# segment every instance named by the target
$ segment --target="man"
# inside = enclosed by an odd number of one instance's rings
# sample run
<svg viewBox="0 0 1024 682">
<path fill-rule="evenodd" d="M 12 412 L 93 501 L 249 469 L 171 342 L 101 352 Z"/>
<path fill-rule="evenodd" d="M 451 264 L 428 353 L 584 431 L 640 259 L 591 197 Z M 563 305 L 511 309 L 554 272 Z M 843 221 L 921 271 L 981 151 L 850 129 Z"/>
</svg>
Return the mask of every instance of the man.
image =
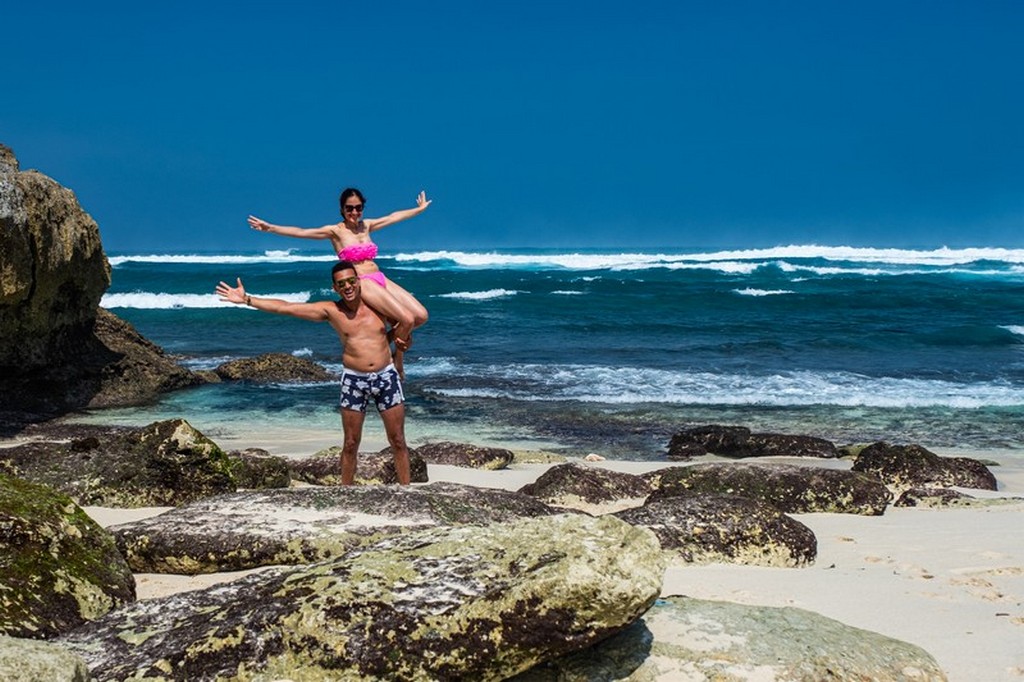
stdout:
<svg viewBox="0 0 1024 682">
<path fill-rule="evenodd" d="M 354 480 L 363 424 L 368 403 L 373 400 L 381 417 L 394 458 L 396 474 L 400 484 L 409 484 L 411 475 L 408 449 L 404 433 L 404 399 L 399 375 L 393 364 L 386 319 L 382 315 L 362 302 L 359 278 L 352 263 L 343 260 L 332 268 L 333 287 L 340 300 L 299 303 L 253 296 L 246 293 L 240 277 L 235 288 L 221 281 L 215 290 L 221 299 L 236 304 L 245 304 L 258 310 L 291 316 L 317 322 L 328 322 L 334 328 L 343 346 L 340 408 L 344 437 L 341 459 L 341 479 L 343 485 L 351 485 Z M 395 345 L 400 350 L 407 350 L 412 319 L 399 319 L 392 330 Z"/>
</svg>

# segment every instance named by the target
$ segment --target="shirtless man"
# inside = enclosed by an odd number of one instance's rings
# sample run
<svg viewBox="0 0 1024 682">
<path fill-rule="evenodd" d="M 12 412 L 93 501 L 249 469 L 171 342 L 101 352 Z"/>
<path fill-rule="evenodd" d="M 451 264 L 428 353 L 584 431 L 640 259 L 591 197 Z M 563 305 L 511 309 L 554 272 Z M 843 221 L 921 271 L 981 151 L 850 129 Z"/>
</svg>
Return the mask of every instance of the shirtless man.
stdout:
<svg viewBox="0 0 1024 682">
<path fill-rule="evenodd" d="M 372 398 L 381 417 L 394 458 L 394 464 L 399 484 L 410 484 L 410 460 L 404 433 L 404 398 L 399 376 L 393 364 L 386 321 L 383 316 L 362 302 L 359 278 L 352 263 L 342 260 L 332 268 L 333 289 L 340 297 L 338 301 L 322 301 L 302 303 L 253 296 L 246 293 L 240 277 L 235 288 L 221 281 L 215 289 L 221 299 L 235 304 L 244 304 L 259 310 L 317 322 L 327 322 L 334 328 L 343 346 L 343 373 L 341 383 L 340 409 L 344 438 L 341 460 L 341 479 L 344 486 L 354 482 L 358 453 L 367 406 Z M 392 331 L 396 348 L 405 351 L 412 325 L 403 320 L 398 322 Z"/>
</svg>

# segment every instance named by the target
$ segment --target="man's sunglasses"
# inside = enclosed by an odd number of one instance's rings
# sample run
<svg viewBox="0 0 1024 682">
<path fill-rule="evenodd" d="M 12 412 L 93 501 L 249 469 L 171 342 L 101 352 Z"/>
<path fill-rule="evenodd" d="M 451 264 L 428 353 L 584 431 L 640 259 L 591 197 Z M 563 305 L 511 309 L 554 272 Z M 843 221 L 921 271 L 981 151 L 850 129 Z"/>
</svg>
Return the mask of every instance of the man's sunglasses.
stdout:
<svg viewBox="0 0 1024 682">
<path fill-rule="evenodd" d="M 353 277 L 344 278 L 334 281 L 334 287 L 342 287 L 346 285 L 355 286 L 359 281 L 359 276 L 351 276 Z"/>
</svg>

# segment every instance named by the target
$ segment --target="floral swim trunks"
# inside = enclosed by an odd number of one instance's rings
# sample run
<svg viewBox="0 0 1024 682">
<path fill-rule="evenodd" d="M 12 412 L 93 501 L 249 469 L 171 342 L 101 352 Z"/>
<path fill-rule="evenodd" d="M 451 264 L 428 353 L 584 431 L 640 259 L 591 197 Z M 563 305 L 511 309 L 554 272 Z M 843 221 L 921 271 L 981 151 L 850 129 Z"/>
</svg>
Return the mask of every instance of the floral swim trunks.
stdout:
<svg viewBox="0 0 1024 682">
<path fill-rule="evenodd" d="M 392 363 L 377 372 L 360 372 L 344 368 L 341 379 L 340 408 L 366 412 L 371 396 L 379 412 L 401 404 L 404 400 L 399 374 Z"/>
</svg>

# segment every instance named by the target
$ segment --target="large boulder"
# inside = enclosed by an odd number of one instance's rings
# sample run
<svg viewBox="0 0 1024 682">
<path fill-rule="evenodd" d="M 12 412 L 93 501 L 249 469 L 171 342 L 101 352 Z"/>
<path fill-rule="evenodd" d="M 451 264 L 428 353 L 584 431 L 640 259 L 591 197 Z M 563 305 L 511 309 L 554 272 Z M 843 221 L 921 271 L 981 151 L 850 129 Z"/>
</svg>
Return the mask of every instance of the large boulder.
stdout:
<svg viewBox="0 0 1024 682">
<path fill-rule="evenodd" d="M 138 404 L 152 399 L 161 392 L 204 382 L 203 378 L 177 365 L 126 323 L 97 307 L 110 282 L 110 266 L 103 252 L 97 223 L 80 207 L 73 192 L 37 171 L 21 171 L 11 150 L 0 144 L 0 409 L 7 424 L 20 424 L 53 416 L 75 408 Z"/>
<path fill-rule="evenodd" d="M 191 574 L 246 569 L 265 565 L 309 563 L 335 556 L 381 537 L 428 527 L 455 525 L 482 525 L 559 513 L 554 509 L 530 497 L 513 492 L 447 483 L 437 483 L 424 486 L 351 486 L 295 488 L 284 490 L 242 492 L 201 500 L 153 517 L 109 528 L 132 569 L 139 572 Z"/>
<path fill-rule="evenodd" d="M 222 380 L 245 380 L 264 383 L 299 382 L 327 382 L 336 381 L 338 377 L 320 365 L 310 360 L 283 353 L 267 353 L 256 357 L 233 360 L 221 364 L 214 371 Z"/>
<path fill-rule="evenodd" d="M 173 506 L 236 489 L 232 461 L 216 444 L 183 420 L 176 419 L 154 423 L 142 428 L 121 428 L 70 441 L 48 442 L 38 441 L 4 449 L 0 461 L 0 471 L 49 485 L 71 496 L 78 504 L 122 507 Z"/>
<path fill-rule="evenodd" d="M 667 458 L 675 460 L 686 460 L 707 454 L 737 458 L 775 456 L 834 458 L 839 454 L 834 444 L 824 439 L 810 436 L 767 433 L 752 433 L 747 427 L 735 426 L 707 425 L 683 430 L 673 435 L 669 443 Z"/>
<path fill-rule="evenodd" d="M 897 493 L 912 487 L 949 487 L 954 486 L 980 489 L 997 490 L 996 478 L 981 461 L 964 457 L 941 457 L 919 445 L 892 445 L 879 441 L 861 450 L 853 465 L 853 470 L 876 476 Z"/>
<path fill-rule="evenodd" d="M 708 680 L 779 680 L 815 682 L 822 680 L 864 680 L 922 682 L 946 682 L 945 675 L 932 655 L 915 645 L 844 624 L 821 615 L 798 608 L 751 606 L 673 596 L 660 599 L 638 622 L 626 630 L 585 651 L 557 659 L 513 678 L 513 682 L 554 682 L 564 680 L 674 680 L 698 682 Z"/>
<path fill-rule="evenodd" d="M 780 464 L 715 462 L 669 468 L 658 471 L 651 479 L 657 481 L 657 487 L 651 496 L 652 500 L 697 492 L 733 494 L 764 501 L 787 513 L 825 512 L 882 515 L 892 498 L 890 491 L 875 478 L 861 473 L 841 470 Z"/>
<path fill-rule="evenodd" d="M 0 634 L 29 638 L 51 637 L 102 615 L 116 607 L 135 600 L 135 584 L 131 571 L 117 550 L 112 536 L 93 521 L 66 496 L 47 487 L 0 474 L 0 627 Z"/>
<path fill-rule="evenodd" d="M 551 505 L 583 511 L 593 514 L 605 513 L 642 505 L 652 490 L 650 483 L 638 476 L 593 466 L 586 466 L 576 463 L 567 463 L 550 468 L 535 481 L 521 488 L 520 492 L 537 498 Z"/>
<path fill-rule="evenodd" d="M 82 658 L 59 646 L 46 642 L 16 638 L 0 635 L 0 680 L 23 682 L 89 682 L 89 673 L 86 665 Z"/>
<path fill-rule="evenodd" d="M 471 444 L 442 441 L 426 444 L 416 448 L 416 454 L 429 464 L 436 464 L 489 470 L 504 469 L 513 461 L 514 455 L 512 451 L 502 448 L 476 446 Z"/>
<path fill-rule="evenodd" d="M 156 678 L 174 680 L 229 679 L 288 679 L 501 680 L 556 657 L 586 648 L 624 629 L 644 613 L 659 595 L 664 567 L 661 550 L 652 534 L 612 518 L 564 515 L 489 526 L 428 529 L 393 537 L 310 566 L 270 569 L 215 587 L 133 605 L 57 640 L 84 658 L 96 679 Z"/>
<path fill-rule="evenodd" d="M 804 566 L 814 561 L 817 547 L 816 538 L 811 529 L 765 502 L 737 496 L 708 493 L 675 496 L 651 501 L 641 507 L 616 512 L 615 516 L 633 525 L 645 527 L 655 533 L 664 548 L 685 563 L 729 563 L 781 567 Z"/>
</svg>

